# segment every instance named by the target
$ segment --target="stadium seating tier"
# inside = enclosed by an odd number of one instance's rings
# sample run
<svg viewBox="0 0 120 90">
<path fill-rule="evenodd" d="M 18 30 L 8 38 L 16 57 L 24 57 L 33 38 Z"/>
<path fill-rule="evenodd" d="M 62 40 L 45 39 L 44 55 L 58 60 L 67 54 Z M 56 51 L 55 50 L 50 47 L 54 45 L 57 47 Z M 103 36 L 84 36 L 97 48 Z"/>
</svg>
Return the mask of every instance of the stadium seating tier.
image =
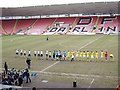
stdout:
<svg viewBox="0 0 120 90">
<path fill-rule="evenodd" d="M 5 35 L 21 33 L 26 34 L 46 34 L 52 31 L 53 33 L 53 31 L 56 32 L 52 34 L 59 33 L 58 31 L 63 32 L 65 32 L 62 34 L 73 33 L 71 34 L 78 33 L 85 33 L 83 32 L 92 33 L 118 33 L 118 29 L 119 25 L 118 26 L 120 20 L 120 16 L 89 16 L 81 16 L 79 17 L 65 17 L 51 18 L 47 18 L 25 19 L 18 19 L 8 20 L 4 20 L 0 21 L 0 34 L 5 34 Z M 60 24 L 59 27 L 59 29 L 57 25 Z M 54 28 L 57 28 L 55 31 Z M 65 31 L 64 29 L 65 26 Z M 62 26 L 61 24 L 62 22 Z"/>
</svg>

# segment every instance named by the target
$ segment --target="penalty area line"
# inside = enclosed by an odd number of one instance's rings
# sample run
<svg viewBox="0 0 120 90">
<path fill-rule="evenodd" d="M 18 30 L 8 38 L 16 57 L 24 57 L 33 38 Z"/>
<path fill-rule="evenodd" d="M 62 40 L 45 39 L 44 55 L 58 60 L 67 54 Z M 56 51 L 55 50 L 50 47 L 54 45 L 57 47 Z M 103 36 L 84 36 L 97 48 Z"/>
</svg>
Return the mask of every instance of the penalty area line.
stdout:
<svg viewBox="0 0 120 90">
<path fill-rule="evenodd" d="M 100 78 L 111 79 L 115 79 L 115 80 L 119 78 L 116 76 L 108 76 L 94 75 L 82 74 L 68 73 L 64 73 L 50 72 L 46 72 L 34 71 L 30 71 L 33 72 L 44 74 L 51 75 L 65 76 L 72 76 L 79 77 L 92 78 Z"/>
<path fill-rule="evenodd" d="M 58 61 L 56 62 L 51 65 L 40 71 L 41 73 L 50 68 L 59 63 L 61 61 Z"/>
<path fill-rule="evenodd" d="M 96 79 L 92 79 L 92 81 L 90 83 L 89 87 L 86 89 L 89 90 L 90 89 L 92 85 L 95 80 Z"/>
<path fill-rule="evenodd" d="M 80 48 L 79 49 L 79 50 L 91 44 L 101 38 L 105 36 L 102 36 L 86 44 Z"/>
</svg>

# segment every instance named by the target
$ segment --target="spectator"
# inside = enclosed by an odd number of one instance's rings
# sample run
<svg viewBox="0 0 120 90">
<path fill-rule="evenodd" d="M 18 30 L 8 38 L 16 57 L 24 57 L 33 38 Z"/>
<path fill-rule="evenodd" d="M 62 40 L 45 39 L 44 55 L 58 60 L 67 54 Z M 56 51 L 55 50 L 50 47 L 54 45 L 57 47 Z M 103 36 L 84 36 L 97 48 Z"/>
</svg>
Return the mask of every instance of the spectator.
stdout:
<svg viewBox="0 0 120 90">
<path fill-rule="evenodd" d="M 26 69 L 26 79 L 27 79 L 26 83 L 28 83 L 28 79 L 31 84 L 31 82 L 30 75 L 28 69 Z"/>
<path fill-rule="evenodd" d="M 13 68 L 10 70 L 9 69 L 7 75 L 5 75 L 5 69 L 2 73 L 2 84 L 7 85 L 17 85 L 21 86 L 23 83 L 24 77 L 26 77 L 26 81 L 28 84 L 28 81 L 31 82 L 30 75 L 28 69 L 20 70 L 18 70 L 18 71 Z"/>
<path fill-rule="evenodd" d="M 23 83 L 23 78 L 21 74 L 18 79 L 18 86 L 21 86 Z"/>
<path fill-rule="evenodd" d="M 5 70 L 5 74 L 9 73 L 8 72 L 8 66 L 6 62 L 5 61 L 4 68 Z"/>
</svg>

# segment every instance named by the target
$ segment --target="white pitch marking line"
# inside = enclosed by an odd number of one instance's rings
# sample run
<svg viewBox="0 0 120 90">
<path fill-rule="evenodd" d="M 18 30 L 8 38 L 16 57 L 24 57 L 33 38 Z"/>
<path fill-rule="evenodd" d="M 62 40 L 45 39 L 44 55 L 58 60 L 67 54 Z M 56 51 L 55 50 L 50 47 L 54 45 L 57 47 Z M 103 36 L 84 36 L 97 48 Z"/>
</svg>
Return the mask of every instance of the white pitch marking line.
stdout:
<svg viewBox="0 0 120 90">
<path fill-rule="evenodd" d="M 86 44 L 80 48 L 79 49 L 79 50 L 89 45 L 94 42 L 103 37 L 103 36 L 100 37 Z"/>
<path fill-rule="evenodd" d="M 71 73 L 62 73 L 50 72 L 46 72 L 34 71 L 30 71 L 33 72 L 39 73 L 39 72 L 43 74 L 55 75 L 66 76 L 72 76 L 83 77 L 96 78 L 107 78 L 111 79 L 109 78 L 114 79 L 118 79 L 118 77 L 116 76 L 107 76 L 93 75 L 81 74 L 77 74 L 73 73 L 75 74 Z"/>
<path fill-rule="evenodd" d="M 91 80 L 91 78 L 81 77 L 69 76 L 65 76 L 65 78 L 73 78 L 80 79 Z M 60 75 L 56 75 L 56 77 L 63 77 Z M 47 73 L 46 75 L 48 75 Z M 51 75 L 52 75 L 52 74 L 51 73 Z"/>
<path fill-rule="evenodd" d="M 79 48 L 79 50 L 87 46 L 101 38 L 105 36 L 102 36 L 90 42 Z M 59 43 L 60 46 L 65 46 L 61 44 L 63 43 Z"/>
<path fill-rule="evenodd" d="M 86 89 L 89 90 L 89 87 L 90 89 L 95 79 L 92 79 L 92 80 L 88 88 Z"/>
<path fill-rule="evenodd" d="M 39 72 L 43 72 L 48 69 L 60 62 L 61 61 L 58 61 L 56 62 L 42 70 Z"/>
</svg>

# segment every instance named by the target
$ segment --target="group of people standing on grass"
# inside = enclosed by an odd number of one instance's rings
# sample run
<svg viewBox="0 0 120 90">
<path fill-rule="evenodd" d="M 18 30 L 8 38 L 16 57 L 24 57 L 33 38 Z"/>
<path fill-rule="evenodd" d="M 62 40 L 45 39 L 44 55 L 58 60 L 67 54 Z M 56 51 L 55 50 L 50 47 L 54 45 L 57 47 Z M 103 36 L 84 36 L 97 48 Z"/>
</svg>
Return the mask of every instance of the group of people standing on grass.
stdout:
<svg viewBox="0 0 120 90">
<path fill-rule="evenodd" d="M 2 84 L 7 85 L 11 85 L 22 86 L 24 81 L 27 83 L 30 82 L 31 83 L 30 73 L 28 69 L 19 70 L 13 69 L 15 68 L 9 69 L 8 70 L 8 66 L 6 62 L 4 64 L 4 70 L 2 72 Z"/>
<path fill-rule="evenodd" d="M 74 50 L 70 51 L 69 50 L 67 51 L 63 51 L 59 50 L 49 51 L 48 50 L 44 51 L 40 50 L 41 51 L 37 50 L 36 50 L 32 53 L 31 53 L 30 49 L 26 55 L 26 50 L 21 50 L 23 49 L 20 50 L 16 49 L 16 55 L 18 55 L 22 56 L 22 55 L 30 57 L 31 56 L 38 57 L 42 59 L 46 58 L 44 59 L 49 60 L 72 60 L 70 61 L 79 60 L 90 60 L 88 59 L 94 60 L 94 59 L 98 60 L 99 59 L 108 60 L 108 57 L 113 58 L 114 58 L 113 54 L 108 54 L 108 53 L 107 49 L 106 51 L 101 50 L 101 52 L 95 51 L 88 51 L 90 50 L 84 51 L 79 51 L 81 50 L 73 51 Z"/>
<path fill-rule="evenodd" d="M 25 56 L 29 56 L 27 57 L 31 56 L 31 51 L 29 49 L 27 53 L 27 51 L 22 49 L 20 50 L 16 49 L 16 55 Z M 37 52 L 35 49 L 34 54 L 35 58 L 36 56 L 41 57 L 43 57 L 43 51 L 42 50 L 40 51 L 38 50 Z"/>
</svg>

